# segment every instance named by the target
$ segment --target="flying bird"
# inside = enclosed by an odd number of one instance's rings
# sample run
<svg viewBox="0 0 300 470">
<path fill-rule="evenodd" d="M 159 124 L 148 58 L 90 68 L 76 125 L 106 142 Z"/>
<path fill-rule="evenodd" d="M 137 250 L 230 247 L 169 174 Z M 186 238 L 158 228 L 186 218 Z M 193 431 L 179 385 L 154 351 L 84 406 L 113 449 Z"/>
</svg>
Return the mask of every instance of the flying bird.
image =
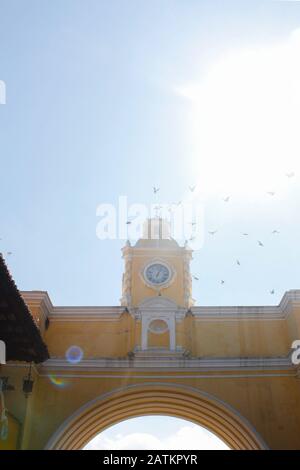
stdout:
<svg viewBox="0 0 300 470">
<path fill-rule="evenodd" d="M 239 267 L 241 264 L 239 260 L 237 258 L 236 263 Z"/>
<path fill-rule="evenodd" d="M 198 223 L 195 222 L 190 222 L 190 225 L 194 226 Z"/>
<path fill-rule="evenodd" d="M 275 290 L 274 289 L 270 291 L 270 294 L 273 295 L 275 294 Z"/>
<path fill-rule="evenodd" d="M 225 282 L 224 280 L 221 280 L 221 283 L 222 285 L 226 283 Z"/>
<path fill-rule="evenodd" d="M 199 281 L 199 278 L 196 276 L 194 275 L 192 276 L 194 280 Z"/>
<path fill-rule="evenodd" d="M 217 230 L 213 231 L 209 231 L 208 233 L 211 235 L 215 235 L 217 232 Z"/>
<path fill-rule="evenodd" d="M 260 247 L 264 247 L 264 244 L 260 241 L 258 239 L 258 243 Z"/>
<path fill-rule="evenodd" d="M 276 194 L 275 191 L 268 191 L 267 194 L 271 196 L 274 196 Z"/>
<path fill-rule="evenodd" d="M 225 197 L 227 198 L 223 198 L 223 201 L 227 203 L 228 201 L 229 203 L 230 197 L 230 196 Z"/>
<path fill-rule="evenodd" d="M 243 236 L 248 236 L 250 234 L 246 233 L 242 233 Z"/>
<path fill-rule="evenodd" d="M 189 186 L 189 190 L 192 192 L 194 192 L 194 191 L 196 187 L 197 186 Z"/>
<path fill-rule="evenodd" d="M 274 230 L 273 229 L 272 234 L 278 234 L 281 233 L 277 230 Z"/>
<path fill-rule="evenodd" d="M 154 185 L 153 190 L 154 194 L 155 194 L 161 189 L 159 187 L 155 187 Z"/>
<path fill-rule="evenodd" d="M 127 225 L 131 224 L 131 221 L 127 221 L 126 223 Z"/>
<path fill-rule="evenodd" d="M 12 255 L 12 253 L 13 252 L 9 251 L 8 250 L 7 255 Z"/>
</svg>

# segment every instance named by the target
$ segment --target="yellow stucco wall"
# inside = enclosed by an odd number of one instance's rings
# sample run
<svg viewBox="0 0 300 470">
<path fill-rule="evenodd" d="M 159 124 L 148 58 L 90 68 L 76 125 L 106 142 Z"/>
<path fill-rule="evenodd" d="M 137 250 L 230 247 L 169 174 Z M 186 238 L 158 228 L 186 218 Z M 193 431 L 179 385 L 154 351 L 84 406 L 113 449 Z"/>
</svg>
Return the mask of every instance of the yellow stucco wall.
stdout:
<svg viewBox="0 0 300 470">
<path fill-rule="evenodd" d="M 20 441 L 21 427 L 20 423 L 14 418 L 11 414 L 7 413 L 9 434 L 8 432 L 8 434 L 7 439 L 3 440 L 0 439 L 0 451 L 3 450 L 13 450 L 18 449 Z"/>
<path fill-rule="evenodd" d="M 111 370 L 96 373 L 91 370 L 76 370 L 77 377 L 68 377 L 73 371 L 52 369 L 47 372 L 48 376 L 35 376 L 34 394 L 26 401 L 21 391 L 23 378 L 27 371 L 24 367 L 7 366 L 3 367 L 17 391 L 6 393 L 7 408 L 23 423 L 27 420 L 26 431 L 22 445 L 26 448 L 43 448 L 52 434 L 62 422 L 82 405 L 106 392 L 132 384 L 138 384 L 157 381 L 181 384 L 207 392 L 229 404 L 250 421 L 271 448 L 300 448 L 300 382 L 293 372 L 264 370 L 265 376 L 252 370 L 245 378 L 245 371 L 228 372 L 228 376 L 219 377 L 218 371 L 206 373 L 207 378 L 187 378 L 189 371 L 176 372 L 176 379 L 172 377 L 175 373 L 165 370 L 158 372 L 130 370 L 122 371 L 118 370 L 119 377 Z M 296 329 L 290 325 L 298 325 L 300 312 L 297 308 L 286 319 L 233 321 L 217 321 L 201 320 L 190 315 L 177 325 L 178 344 L 189 348 L 194 357 L 269 357 L 287 356 Z M 70 345 L 78 345 L 83 349 L 85 359 L 104 357 L 124 358 L 139 341 L 140 335 L 140 323 L 134 320 L 129 313 L 123 313 L 117 321 L 52 321 L 49 328 L 44 335 L 52 357 L 64 358 L 65 352 Z M 14 441 L 15 431 L 12 424 L 10 442 Z M 51 376 L 58 379 L 59 384 L 51 382 Z"/>
<path fill-rule="evenodd" d="M 176 325 L 176 332 L 177 344 L 189 350 L 193 356 L 198 357 L 204 356 L 219 357 L 255 357 L 284 356 L 288 354 L 293 339 L 297 338 L 293 324 L 298 321 L 289 317 L 289 321 L 275 320 L 243 320 L 219 321 L 203 320 L 194 317 L 190 319 L 185 319 Z M 94 358 L 101 357 L 125 357 L 135 346 L 140 345 L 140 323 L 136 322 L 129 314 L 123 314 L 118 321 L 105 320 L 89 322 L 52 321 L 50 327 L 45 333 L 44 338 L 48 346 L 51 357 L 64 357 L 66 350 L 73 345 L 81 346 L 86 357 Z M 159 335 L 155 335 L 158 347 L 161 341 Z"/>
<path fill-rule="evenodd" d="M 135 326 L 129 314 L 122 316 L 118 322 L 114 321 L 74 322 L 76 323 L 66 322 L 53 322 L 45 334 L 44 338 L 48 346 L 51 357 L 64 357 L 67 349 L 74 344 L 81 347 L 84 352 L 85 357 L 95 358 L 98 357 L 124 357 L 133 348 L 135 333 Z"/>
<path fill-rule="evenodd" d="M 185 379 L 184 375 L 180 378 L 167 378 L 168 374 L 164 374 L 160 381 L 166 384 L 180 384 L 198 389 L 208 393 L 227 403 L 249 420 L 271 449 L 300 449 L 299 427 L 300 419 L 300 403 L 299 382 L 293 377 L 279 377 L 243 378 L 242 373 L 239 377 L 217 378 L 213 377 L 197 379 Z M 156 378 L 151 381 L 150 377 L 146 380 L 140 378 L 138 373 L 132 374 L 128 373 L 121 378 L 107 377 L 107 373 L 101 378 L 63 378 L 64 387 L 60 387 L 51 383 L 48 377 L 40 377 L 35 385 L 34 410 L 32 414 L 28 441 L 26 448 L 36 449 L 43 448 L 51 436 L 63 422 L 84 404 L 107 392 L 134 384 L 140 384 L 146 382 L 156 382 Z M 15 435 L 15 428 L 11 427 L 10 443 Z M 16 394 L 14 399 L 19 399 L 20 394 Z M 30 396 L 29 401 L 34 399 Z"/>
</svg>

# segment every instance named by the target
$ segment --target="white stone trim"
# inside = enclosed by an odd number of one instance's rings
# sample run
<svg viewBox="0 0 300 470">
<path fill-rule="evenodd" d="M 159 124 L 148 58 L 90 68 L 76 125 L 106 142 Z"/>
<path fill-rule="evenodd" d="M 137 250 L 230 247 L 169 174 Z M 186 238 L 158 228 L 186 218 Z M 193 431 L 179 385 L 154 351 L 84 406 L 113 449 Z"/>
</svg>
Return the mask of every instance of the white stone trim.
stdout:
<svg viewBox="0 0 300 470">
<path fill-rule="evenodd" d="M 171 387 L 174 389 L 190 391 L 199 395 L 199 397 L 203 397 L 222 406 L 238 418 L 245 428 L 250 430 L 259 442 L 262 449 L 269 449 L 269 448 L 264 440 L 248 419 L 243 416 L 239 411 L 229 404 L 212 394 L 198 389 L 198 388 L 190 386 L 178 384 L 171 384 L 167 382 L 160 382 L 154 383 L 150 382 L 142 384 L 143 388 L 148 387 L 155 387 L 160 386 Z M 125 392 L 130 389 L 138 389 L 141 385 L 139 384 L 128 384 L 130 385 L 123 386 L 107 392 L 95 398 L 84 404 L 63 422 L 51 437 L 45 446 L 45 450 L 50 450 L 54 448 L 55 444 L 59 437 L 61 435 L 65 432 L 69 424 L 91 407 L 98 402 L 100 402 L 105 399 L 113 396 L 120 392 Z"/>
<path fill-rule="evenodd" d="M 258 373 L 250 374 L 252 373 L 234 374 L 216 374 L 212 375 L 206 374 L 192 374 L 164 375 L 160 373 L 158 375 L 151 374 L 145 375 L 126 375 L 126 381 L 132 380 L 143 379 L 177 379 L 210 379 L 208 380 L 217 379 L 227 379 L 264 378 L 283 378 L 281 377 L 297 379 L 294 373 L 275 373 Z M 54 377 L 61 378 L 72 378 L 93 379 L 105 379 L 109 378 L 114 379 L 124 379 L 125 375 L 123 374 L 80 374 L 72 374 L 56 373 Z M 40 374 L 40 377 L 44 378 L 48 378 L 48 374 Z"/>
<path fill-rule="evenodd" d="M 154 317 L 150 323 L 148 329 L 151 333 L 160 335 L 165 333 L 170 330 L 169 329 L 167 322 L 166 323 L 165 320 L 158 318 L 160 319 L 155 319 Z M 164 323 L 166 325 L 165 327 L 160 329 L 156 329 L 150 326 L 158 320 L 159 321 L 165 322 Z"/>
<path fill-rule="evenodd" d="M 295 309 L 300 308 L 300 290 L 292 290 L 285 293 L 279 305 L 275 306 L 195 306 L 190 309 L 194 315 L 196 321 L 239 321 L 243 320 L 266 321 L 272 320 L 274 321 L 285 320 Z M 21 294 L 27 304 L 41 306 L 43 315 L 49 317 L 50 321 L 80 321 L 117 320 L 125 308 L 121 306 L 97 306 L 93 307 L 75 306 L 53 306 L 47 292 L 43 291 L 22 291 Z M 182 319 L 186 312 L 185 308 L 176 306 L 176 319 Z M 132 313 L 137 317 L 139 316 L 138 309 L 132 309 Z"/>
<path fill-rule="evenodd" d="M 121 306 L 114 307 L 54 307 L 50 316 L 49 317 L 50 321 L 80 321 L 84 322 L 89 321 L 118 321 L 123 312 L 125 307 Z"/>
<path fill-rule="evenodd" d="M 170 356 L 141 358 L 136 357 L 132 359 L 126 358 L 113 358 L 83 359 L 79 364 L 71 364 L 64 358 L 53 358 L 46 361 L 37 368 L 41 374 L 47 371 L 51 371 L 56 370 L 92 372 L 96 371 L 125 370 L 132 369 L 161 371 L 165 369 L 171 369 L 175 371 L 180 371 L 193 370 L 198 372 L 231 371 L 274 371 L 276 370 L 281 371 L 285 370 L 292 371 L 296 375 L 297 367 L 291 363 L 290 357 L 272 358 L 189 358 L 175 356 L 172 357 L 170 352 Z"/>
</svg>

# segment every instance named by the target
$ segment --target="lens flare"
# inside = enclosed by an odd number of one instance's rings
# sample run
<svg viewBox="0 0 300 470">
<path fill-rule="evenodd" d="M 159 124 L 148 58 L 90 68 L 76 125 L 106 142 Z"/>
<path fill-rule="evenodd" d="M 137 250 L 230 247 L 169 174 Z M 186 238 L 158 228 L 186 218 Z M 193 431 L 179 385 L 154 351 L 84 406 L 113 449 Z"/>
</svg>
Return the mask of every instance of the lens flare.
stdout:
<svg viewBox="0 0 300 470">
<path fill-rule="evenodd" d="M 74 346 L 69 347 L 67 351 L 66 352 L 65 356 L 68 362 L 72 364 L 75 364 L 80 363 L 83 357 L 83 353 L 82 349 L 78 346 L 72 345 Z"/>
<path fill-rule="evenodd" d="M 55 376 L 56 375 L 51 374 L 48 376 L 51 383 L 58 388 L 62 388 L 61 389 L 65 388 L 69 386 L 69 384 L 60 378 Z"/>
</svg>

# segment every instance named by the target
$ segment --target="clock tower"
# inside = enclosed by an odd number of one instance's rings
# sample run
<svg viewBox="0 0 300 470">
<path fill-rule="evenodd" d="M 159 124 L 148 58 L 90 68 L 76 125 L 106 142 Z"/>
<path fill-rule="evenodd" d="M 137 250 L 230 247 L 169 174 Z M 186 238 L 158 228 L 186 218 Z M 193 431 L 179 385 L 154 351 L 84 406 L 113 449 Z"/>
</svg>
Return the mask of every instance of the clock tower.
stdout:
<svg viewBox="0 0 300 470">
<path fill-rule="evenodd" d="M 132 247 L 128 241 L 122 251 L 125 264 L 125 271 L 123 275 L 121 304 L 129 308 L 136 307 L 147 298 L 162 296 L 167 297 L 181 307 L 188 309 L 193 305 L 192 292 L 192 285 L 190 271 L 190 262 L 192 258 L 192 250 L 186 246 L 182 247 L 170 236 L 170 225 L 166 220 L 159 218 L 155 218 L 146 220 L 143 229 L 143 237 Z"/>
<path fill-rule="evenodd" d="M 128 241 L 122 251 L 125 264 L 125 271 L 123 275 L 121 304 L 141 323 L 141 349 L 154 351 L 171 350 L 178 350 L 178 345 L 176 341 L 176 323 L 181 322 L 193 304 L 192 293 L 192 284 L 190 270 L 190 262 L 192 258 L 192 250 L 185 246 L 180 246 L 171 236 L 170 224 L 165 220 L 160 218 L 147 219 L 144 224 L 142 237 L 133 247 Z"/>
</svg>

